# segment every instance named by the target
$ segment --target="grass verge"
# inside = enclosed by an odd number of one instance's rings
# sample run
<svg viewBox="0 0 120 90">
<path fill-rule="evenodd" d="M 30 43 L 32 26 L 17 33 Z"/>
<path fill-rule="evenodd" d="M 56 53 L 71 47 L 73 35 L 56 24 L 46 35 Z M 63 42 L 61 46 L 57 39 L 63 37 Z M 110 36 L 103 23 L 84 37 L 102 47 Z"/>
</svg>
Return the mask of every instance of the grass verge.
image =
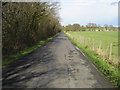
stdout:
<svg viewBox="0 0 120 90">
<path fill-rule="evenodd" d="M 114 68 L 109 64 L 103 61 L 100 57 L 96 55 L 96 53 L 92 51 L 88 48 L 86 48 L 86 46 L 81 45 L 79 41 L 78 43 L 76 39 L 75 41 L 75 39 L 71 37 L 66 34 L 71 41 L 72 39 L 72 41 L 77 47 L 78 45 L 78 49 L 79 48 L 88 56 L 89 60 L 91 60 L 94 64 L 107 78 L 114 86 L 118 88 L 119 86 L 120 88 L 120 74 L 118 68 Z"/>
<path fill-rule="evenodd" d="M 9 56 L 3 59 L 2 62 L 2 66 L 0 68 L 5 68 L 9 65 L 15 62 L 21 58 L 21 57 L 30 53 L 35 50 L 39 47 L 40 47 L 48 41 L 54 38 L 57 34 L 55 35 L 54 36 L 49 38 L 46 40 L 38 41 L 40 42 L 36 43 L 30 47 L 24 49 L 24 50 L 17 53 Z"/>
</svg>

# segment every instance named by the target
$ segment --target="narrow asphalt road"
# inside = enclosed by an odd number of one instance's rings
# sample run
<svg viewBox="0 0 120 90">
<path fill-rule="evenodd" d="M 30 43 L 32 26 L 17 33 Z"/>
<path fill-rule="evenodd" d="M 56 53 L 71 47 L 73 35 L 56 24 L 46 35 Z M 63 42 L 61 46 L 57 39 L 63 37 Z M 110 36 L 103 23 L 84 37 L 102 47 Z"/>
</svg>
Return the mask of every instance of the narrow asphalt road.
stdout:
<svg viewBox="0 0 120 90">
<path fill-rule="evenodd" d="M 103 74 L 97 70 L 95 66 L 88 60 L 86 56 L 84 56 L 82 52 L 78 51 L 68 38 L 67 39 L 66 35 L 62 32 L 59 34 L 53 39 L 48 42 L 43 46 L 39 48 L 31 53 L 23 57 L 17 62 L 10 66 L 8 69 L 4 70 L 3 71 L 3 88 L 113 88 L 113 87 L 110 82 L 108 82 Z"/>
</svg>

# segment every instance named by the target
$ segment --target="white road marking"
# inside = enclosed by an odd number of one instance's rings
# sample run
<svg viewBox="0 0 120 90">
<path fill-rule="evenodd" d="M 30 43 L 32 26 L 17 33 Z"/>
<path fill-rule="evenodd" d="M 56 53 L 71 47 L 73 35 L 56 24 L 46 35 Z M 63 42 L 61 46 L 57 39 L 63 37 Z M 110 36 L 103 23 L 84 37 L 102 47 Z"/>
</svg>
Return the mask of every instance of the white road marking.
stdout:
<svg viewBox="0 0 120 90">
<path fill-rule="evenodd" d="M 84 53 L 76 46 L 74 47 L 79 51 L 86 57 Z"/>
</svg>

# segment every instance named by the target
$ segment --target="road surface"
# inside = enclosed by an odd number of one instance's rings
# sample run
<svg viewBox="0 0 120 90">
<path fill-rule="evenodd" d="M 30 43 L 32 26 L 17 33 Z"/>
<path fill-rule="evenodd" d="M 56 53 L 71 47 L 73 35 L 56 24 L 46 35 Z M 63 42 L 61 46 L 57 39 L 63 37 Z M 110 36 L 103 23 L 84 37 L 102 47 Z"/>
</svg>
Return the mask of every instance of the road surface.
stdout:
<svg viewBox="0 0 120 90">
<path fill-rule="evenodd" d="M 3 88 L 113 88 L 113 87 L 110 82 L 106 80 L 105 76 L 99 71 L 96 68 L 88 59 L 83 53 L 76 48 L 66 36 L 62 31 L 60 34 L 59 34 L 53 39 L 49 41 L 43 46 L 39 48 L 31 53 L 22 57 L 19 61 L 15 63 L 5 70 L 3 70 Z"/>
</svg>

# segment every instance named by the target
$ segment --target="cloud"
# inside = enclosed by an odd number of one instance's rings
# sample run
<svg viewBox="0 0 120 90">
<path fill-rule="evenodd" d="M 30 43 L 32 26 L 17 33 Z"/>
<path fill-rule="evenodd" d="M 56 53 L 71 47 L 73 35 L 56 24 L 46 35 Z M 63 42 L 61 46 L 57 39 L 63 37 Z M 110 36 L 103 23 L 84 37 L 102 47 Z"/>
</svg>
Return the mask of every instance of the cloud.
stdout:
<svg viewBox="0 0 120 90">
<path fill-rule="evenodd" d="M 61 23 L 65 25 L 70 24 L 77 23 L 85 25 L 90 22 L 92 22 L 103 25 L 106 24 L 112 24 L 116 26 L 117 25 L 118 9 L 117 5 L 111 5 L 111 3 L 115 2 L 119 2 L 116 0 L 71 0 L 67 1 L 69 0 L 65 0 L 62 2 L 61 0 L 61 9 L 60 14 L 62 21 Z"/>
<path fill-rule="evenodd" d="M 111 5 L 117 5 L 119 3 L 117 2 L 112 2 Z"/>
</svg>

